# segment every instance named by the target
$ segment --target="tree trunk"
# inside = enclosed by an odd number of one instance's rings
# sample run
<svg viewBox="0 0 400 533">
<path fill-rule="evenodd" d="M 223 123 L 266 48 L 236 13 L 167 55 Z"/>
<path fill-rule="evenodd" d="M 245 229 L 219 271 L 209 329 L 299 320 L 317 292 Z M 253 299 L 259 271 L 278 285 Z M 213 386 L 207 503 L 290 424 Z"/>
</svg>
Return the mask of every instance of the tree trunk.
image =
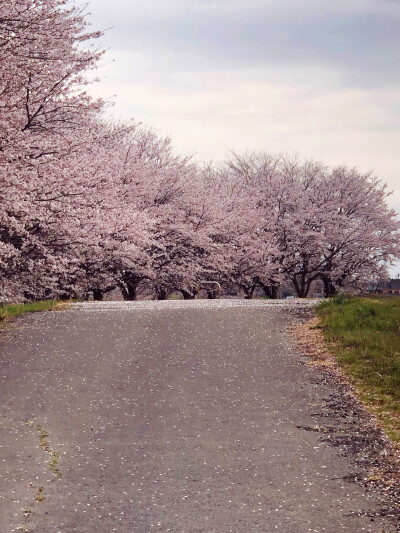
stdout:
<svg viewBox="0 0 400 533">
<path fill-rule="evenodd" d="M 138 284 L 137 282 L 133 282 L 129 281 L 126 283 L 127 291 L 127 300 L 129 301 L 133 301 L 137 299 L 137 288 Z"/>
<path fill-rule="evenodd" d="M 166 287 L 156 287 L 155 290 L 157 298 L 157 300 L 166 300 L 168 294 L 166 289 L 164 288 Z"/>
<path fill-rule="evenodd" d="M 136 300 L 137 296 L 137 288 L 140 280 L 136 281 L 130 280 L 128 280 L 124 282 L 119 284 L 119 287 L 121 291 L 124 300 L 127 301 L 132 301 Z"/>
<path fill-rule="evenodd" d="M 100 289 L 96 288 L 97 289 L 93 289 L 93 297 L 94 301 L 102 301 L 104 296 L 102 291 Z"/>
<path fill-rule="evenodd" d="M 59 300 L 63 300 L 63 301 L 71 299 L 71 294 L 69 293 L 61 293 L 58 297 Z"/>
<path fill-rule="evenodd" d="M 324 296 L 328 298 L 328 297 L 332 297 L 336 295 L 337 294 L 337 290 L 336 288 L 331 281 L 329 277 L 325 276 L 322 276 L 321 278 L 323 282 L 324 288 Z"/>
<path fill-rule="evenodd" d="M 278 295 L 279 285 L 267 285 L 261 284 L 262 289 L 264 290 L 265 296 L 266 296 L 271 299 L 277 299 L 278 297 Z"/>
<path fill-rule="evenodd" d="M 256 286 L 254 285 L 250 287 L 243 287 L 243 289 L 245 293 L 245 299 L 252 299 Z"/>
<path fill-rule="evenodd" d="M 207 295 L 208 299 L 217 299 L 217 291 L 212 289 L 207 289 Z"/>
<path fill-rule="evenodd" d="M 300 280 L 300 284 L 296 276 L 293 277 L 292 280 L 293 283 L 298 297 L 301 298 L 306 298 L 308 294 L 310 288 L 310 284 L 306 282 L 305 277 L 306 276 L 302 274 Z"/>
<path fill-rule="evenodd" d="M 186 289 L 179 289 L 179 291 L 183 296 L 184 300 L 190 300 L 195 299 L 196 293 L 195 291 L 191 291 Z"/>
</svg>

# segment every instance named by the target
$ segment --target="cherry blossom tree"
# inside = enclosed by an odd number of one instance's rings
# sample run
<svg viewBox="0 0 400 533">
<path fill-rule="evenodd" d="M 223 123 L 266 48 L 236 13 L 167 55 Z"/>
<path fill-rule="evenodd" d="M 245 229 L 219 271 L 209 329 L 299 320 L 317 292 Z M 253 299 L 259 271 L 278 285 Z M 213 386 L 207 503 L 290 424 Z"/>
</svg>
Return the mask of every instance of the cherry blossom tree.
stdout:
<svg viewBox="0 0 400 533">
<path fill-rule="evenodd" d="M 331 170 L 319 163 L 311 161 L 300 162 L 296 159 L 280 156 L 275 158 L 266 154 L 253 154 L 234 157 L 228 165 L 236 178 L 242 181 L 258 198 L 257 203 L 260 215 L 259 225 L 264 235 L 270 238 L 269 254 L 272 276 L 268 273 L 266 282 L 259 278 L 259 284 L 269 296 L 275 296 L 279 282 L 285 279 L 292 283 L 299 297 L 306 297 L 313 283 L 322 279 L 327 297 L 345 287 L 356 284 L 381 273 L 399 253 L 399 223 L 396 218 L 396 213 L 387 206 L 388 191 L 372 174 L 361 174 L 354 169 L 338 168 Z"/>
<path fill-rule="evenodd" d="M 43 269 L 51 272 L 51 282 L 57 269 L 54 264 L 54 258 L 43 237 L 46 221 L 54 228 L 58 223 L 48 209 L 63 181 L 60 171 L 66 170 L 70 163 L 69 154 L 83 147 L 82 135 L 87 139 L 86 130 L 101 108 L 103 103 L 91 100 L 82 88 L 86 83 L 85 72 L 95 67 L 101 53 L 88 43 L 100 34 L 85 32 L 86 23 L 81 10 L 61 0 L 4 0 L 0 6 L 0 232 L 0 266 L 4 294 L 10 295 L 21 289 L 28 280 L 32 280 L 27 296 L 32 296 L 33 287 L 41 295 L 39 279 L 43 280 Z M 75 172 L 72 167 L 68 172 L 68 182 L 75 181 L 70 176 Z"/>
<path fill-rule="evenodd" d="M 169 140 L 158 135 L 147 128 L 138 126 L 119 148 L 123 166 L 115 184 L 121 206 L 124 213 L 131 210 L 145 214 L 148 220 L 148 239 L 142 248 L 143 260 L 130 265 L 122 262 L 118 268 L 119 284 L 125 299 L 135 299 L 139 284 L 145 280 L 152 286 L 157 297 L 164 300 L 171 291 L 180 290 L 189 292 L 188 287 L 196 284 L 201 272 L 201 258 L 208 254 L 207 249 L 212 242 L 204 230 L 206 223 L 206 204 L 198 168 L 187 159 L 176 156 Z"/>
<path fill-rule="evenodd" d="M 389 208 L 387 200 L 390 195 L 386 185 L 382 184 L 372 173 L 361 173 L 354 169 L 339 167 L 331 171 L 323 185 L 327 198 L 325 204 L 327 220 L 324 229 L 325 244 L 322 256 L 322 265 L 320 277 L 323 282 L 326 297 L 345 287 L 358 286 L 366 281 L 385 276 L 387 268 L 400 253 L 399 243 L 400 225 L 394 210 Z"/>
</svg>

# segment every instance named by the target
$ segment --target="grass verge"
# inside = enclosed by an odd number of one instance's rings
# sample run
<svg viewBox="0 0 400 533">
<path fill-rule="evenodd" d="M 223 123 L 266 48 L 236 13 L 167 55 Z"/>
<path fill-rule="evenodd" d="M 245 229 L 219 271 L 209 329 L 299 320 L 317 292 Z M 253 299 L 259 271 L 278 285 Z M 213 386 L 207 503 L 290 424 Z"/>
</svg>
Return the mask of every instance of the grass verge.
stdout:
<svg viewBox="0 0 400 533">
<path fill-rule="evenodd" d="M 60 303 L 55 300 L 47 300 L 38 302 L 15 304 L 10 304 L 0 305 L 0 323 L 9 318 L 14 317 L 30 312 L 46 311 L 54 308 Z"/>
<path fill-rule="evenodd" d="M 358 391 L 360 398 L 371 412 L 377 417 L 387 433 L 395 442 L 400 443 L 400 297 L 373 296 L 369 297 L 349 297 L 341 296 L 322 303 L 317 309 L 319 320 L 319 327 L 343 371 L 349 378 Z"/>
</svg>

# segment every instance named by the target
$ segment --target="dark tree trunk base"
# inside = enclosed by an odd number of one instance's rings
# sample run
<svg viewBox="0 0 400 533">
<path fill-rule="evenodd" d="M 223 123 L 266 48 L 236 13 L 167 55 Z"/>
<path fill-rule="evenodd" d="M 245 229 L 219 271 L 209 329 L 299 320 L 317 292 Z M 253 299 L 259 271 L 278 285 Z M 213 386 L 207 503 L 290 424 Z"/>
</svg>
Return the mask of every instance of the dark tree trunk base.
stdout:
<svg viewBox="0 0 400 533">
<path fill-rule="evenodd" d="M 269 286 L 265 285 L 261 285 L 262 289 L 264 290 L 265 296 L 271 299 L 276 299 L 278 298 L 278 294 L 279 286 L 273 285 Z"/>
<path fill-rule="evenodd" d="M 156 287 L 155 290 L 157 300 L 162 301 L 167 299 L 168 293 L 166 289 L 162 287 Z"/>
<path fill-rule="evenodd" d="M 96 301 L 102 301 L 104 296 L 103 292 L 99 289 L 93 289 L 93 300 Z"/>
<path fill-rule="evenodd" d="M 119 286 L 124 300 L 127 301 L 135 301 L 137 298 L 137 288 L 139 284 L 140 280 L 136 281 L 133 281 L 129 280 L 122 283 Z"/>
<path fill-rule="evenodd" d="M 197 292 L 190 292 L 189 290 L 183 289 L 178 290 L 180 291 L 183 296 L 184 300 L 191 300 L 195 299 L 196 293 Z"/>
<path fill-rule="evenodd" d="M 329 278 L 324 277 L 320 278 L 322 279 L 324 287 L 324 295 L 326 298 L 335 296 L 337 294 L 337 290 L 335 286 L 334 286 Z"/>
</svg>

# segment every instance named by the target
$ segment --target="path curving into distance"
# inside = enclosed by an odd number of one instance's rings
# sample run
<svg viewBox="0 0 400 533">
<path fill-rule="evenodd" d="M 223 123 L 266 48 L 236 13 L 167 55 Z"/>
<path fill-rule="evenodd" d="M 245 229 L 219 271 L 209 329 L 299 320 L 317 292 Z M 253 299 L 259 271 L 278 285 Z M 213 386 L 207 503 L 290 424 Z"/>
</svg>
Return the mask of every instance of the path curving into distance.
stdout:
<svg viewBox="0 0 400 533">
<path fill-rule="evenodd" d="M 38 533 L 145 533 L 156 532 L 189 533 L 221 533 L 396 532 L 389 519 L 380 516 L 383 503 L 378 495 L 353 480 L 360 465 L 360 453 L 349 454 L 345 445 L 333 445 L 329 435 L 350 434 L 360 421 L 354 409 L 344 413 L 334 407 L 341 392 L 315 368 L 308 366 L 286 329 L 311 313 L 315 302 L 287 301 L 197 301 L 79 303 L 65 310 L 23 316 L 0 335 L 0 437 L 0 532 L 27 531 Z"/>
</svg>

